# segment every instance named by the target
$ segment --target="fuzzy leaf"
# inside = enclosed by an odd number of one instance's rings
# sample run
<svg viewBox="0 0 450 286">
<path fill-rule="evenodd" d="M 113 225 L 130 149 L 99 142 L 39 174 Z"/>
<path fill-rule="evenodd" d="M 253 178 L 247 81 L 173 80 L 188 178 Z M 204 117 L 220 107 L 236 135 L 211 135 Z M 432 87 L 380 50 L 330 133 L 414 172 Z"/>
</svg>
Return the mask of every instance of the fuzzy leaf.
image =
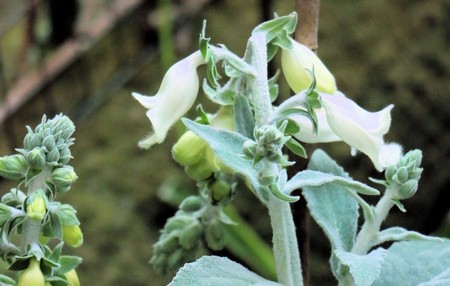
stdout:
<svg viewBox="0 0 450 286">
<path fill-rule="evenodd" d="M 379 277 L 383 262 L 386 254 L 386 250 L 382 248 L 379 248 L 366 255 L 359 255 L 344 251 L 340 250 L 333 251 L 342 264 L 347 266 L 355 282 L 355 286 L 369 286 Z"/>
<path fill-rule="evenodd" d="M 295 12 L 286 16 L 278 17 L 260 24 L 252 30 L 252 35 L 257 33 L 262 32 L 266 34 L 266 42 L 268 43 L 281 34 L 284 38 L 286 34 L 292 34 L 295 30 L 297 22 L 297 15 Z"/>
<path fill-rule="evenodd" d="M 373 286 L 392 285 L 428 285 L 426 286 L 450 285 L 445 283 L 450 277 L 450 239 L 444 239 L 441 241 L 404 241 L 395 243 L 387 250 L 387 254 L 382 268 L 380 277 L 374 282 Z"/>
<path fill-rule="evenodd" d="M 373 244 L 373 246 L 383 243 L 387 241 L 391 241 L 412 240 L 421 240 L 438 241 L 442 241 L 442 239 L 437 237 L 427 236 L 417 232 L 413 231 L 409 231 L 401 227 L 391 227 L 380 232 L 378 238 Z"/>
<path fill-rule="evenodd" d="M 303 194 L 308 203 L 308 207 L 312 216 L 326 234 L 330 241 L 333 249 L 337 249 L 350 251 L 353 245 L 356 233 L 358 216 L 358 205 L 346 188 L 338 184 L 325 184 L 314 186 L 310 184 L 309 186 L 303 186 Z M 346 180 L 351 180 L 340 166 L 338 166 L 323 150 L 316 150 L 312 156 L 308 168 L 313 171 L 328 173 Z M 300 183 L 292 179 L 285 185 L 285 192 L 289 192 L 297 188 Z"/>
<path fill-rule="evenodd" d="M 237 133 L 224 130 L 218 130 L 208 126 L 199 124 L 191 120 L 184 118 L 182 120 L 185 125 L 196 134 L 208 143 L 218 158 L 228 167 L 237 173 L 245 177 L 251 185 L 257 196 L 261 201 L 266 201 L 267 189 L 260 185 L 258 178 L 258 172 L 261 167 L 259 163 L 254 165 L 252 161 L 244 158 L 243 151 L 243 143 L 249 139 Z"/>
<path fill-rule="evenodd" d="M 227 286 L 231 285 L 236 286 L 281 286 L 281 284 L 266 280 L 239 264 L 230 260 L 227 258 L 215 256 L 203 256 L 203 257 L 194 262 L 187 264 L 180 269 L 172 281 L 168 286 L 186 286 L 190 285 L 203 286 L 208 286 L 212 285 L 219 286 Z"/>
<path fill-rule="evenodd" d="M 338 185 L 347 191 L 351 192 L 355 191 L 362 194 L 369 195 L 379 195 L 379 191 L 368 186 L 360 182 L 355 181 L 350 178 L 347 178 L 326 173 L 318 171 L 310 170 L 306 170 L 296 174 L 292 179 L 288 181 L 285 187 L 285 192 L 288 194 L 297 189 L 307 186 L 319 186 L 323 185 L 328 184 Z"/>
<path fill-rule="evenodd" d="M 234 112 L 236 131 L 242 135 L 250 139 L 253 139 L 253 132 L 255 125 L 253 115 L 251 110 L 250 105 L 246 97 L 242 95 L 238 95 L 235 97 Z"/>
</svg>

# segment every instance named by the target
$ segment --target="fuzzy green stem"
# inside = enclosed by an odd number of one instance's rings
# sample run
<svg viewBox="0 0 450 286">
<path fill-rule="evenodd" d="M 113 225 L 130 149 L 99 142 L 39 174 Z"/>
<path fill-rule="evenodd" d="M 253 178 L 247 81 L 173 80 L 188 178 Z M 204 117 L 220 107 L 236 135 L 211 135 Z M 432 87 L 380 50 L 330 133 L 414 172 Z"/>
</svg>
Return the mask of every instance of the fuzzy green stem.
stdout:
<svg viewBox="0 0 450 286">
<path fill-rule="evenodd" d="M 394 205 L 389 194 L 390 193 L 387 189 L 386 191 L 375 207 L 375 212 L 374 219 L 365 221 L 356 239 L 356 241 L 352 249 L 353 253 L 362 255 L 367 254 L 371 246 L 370 242 L 375 239 L 380 229 L 382 223 L 387 216 L 390 210 Z"/>
<path fill-rule="evenodd" d="M 273 111 L 271 101 L 268 83 L 267 60 L 267 51 L 265 33 L 255 33 L 249 40 L 249 45 L 252 55 L 252 62 L 251 63 L 256 72 L 256 78 L 252 82 L 252 100 L 254 105 L 255 115 L 255 125 L 260 126 L 268 123 Z"/>
<path fill-rule="evenodd" d="M 34 243 L 38 243 L 41 232 L 41 220 L 37 220 L 33 219 L 27 217 L 24 221 L 22 225 L 22 233 L 20 247 L 21 250 L 24 254 L 27 250 L 27 246 Z M 50 174 L 51 170 L 47 168 L 44 168 L 41 173 L 37 175 L 28 182 L 28 196 L 34 192 L 40 189 L 45 189 L 45 185 L 46 179 Z"/>
<path fill-rule="evenodd" d="M 275 258 L 277 277 L 279 282 L 287 286 L 302 286 L 303 282 L 298 245 L 292 213 L 289 203 L 279 199 L 270 193 L 267 205 L 270 217 L 273 234 L 273 250 Z M 255 114 L 255 125 L 260 126 L 268 124 L 273 112 L 268 83 L 266 38 L 264 33 L 256 33 L 251 36 L 248 49 L 250 62 L 256 73 L 256 77 L 252 80 L 251 87 L 251 99 L 253 103 Z M 269 169 L 274 167 L 279 168 L 278 166 L 268 165 L 264 168 Z"/>
<path fill-rule="evenodd" d="M 295 227 L 289 202 L 282 201 L 271 195 L 267 205 L 269 212 L 273 233 L 273 248 L 275 259 L 278 282 L 287 286 L 302 286 L 303 282 L 300 259 L 297 238 L 295 232 Z"/>
</svg>

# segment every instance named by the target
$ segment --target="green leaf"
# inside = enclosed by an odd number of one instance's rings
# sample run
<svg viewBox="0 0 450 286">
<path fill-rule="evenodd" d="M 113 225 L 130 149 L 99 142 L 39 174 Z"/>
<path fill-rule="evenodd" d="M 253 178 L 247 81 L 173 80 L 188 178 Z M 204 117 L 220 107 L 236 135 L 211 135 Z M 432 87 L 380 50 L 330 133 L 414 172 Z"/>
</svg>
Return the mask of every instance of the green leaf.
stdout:
<svg viewBox="0 0 450 286">
<path fill-rule="evenodd" d="M 366 255 L 359 255 L 348 252 L 341 250 L 335 250 L 334 252 L 337 258 L 340 260 L 341 264 L 346 265 L 349 269 L 350 273 L 352 276 L 356 286 L 370 286 L 380 275 L 381 268 L 385 258 L 386 250 L 382 248 L 379 248 Z"/>
<path fill-rule="evenodd" d="M 279 91 L 279 87 L 277 82 L 280 74 L 279 70 L 278 69 L 274 76 L 269 79 L 268 81 L 269 89 L 270 99 L 272 103 L 277 99 Z"/>
<path fill-rule="evenodd" d="M 351 178 L 348 178 L 326 173 L 319 171 L 309 170 L 305 170 L 298 173 L 292 178 L 287 183 L 284 191 L 289 194 L 294 190 L 302 188 L 306 186 L 320 186 L 328 184 L 338 185 L 348 192 L 355 192 L 367 195 L 380 195 L 379 191 L 360 182 L 352 180 Z"/>
<path fill-rule="evenodd" d="M 260 200 L 264 202 L 267 200 L 268 190 L 259 183 L 258 176 L 261 165 L 256 163 L 254 166 L 252 161 L 244 158 L 243 147 L 244 142 L 249 139 L 237 133 L 224 130 L 218 130 L 208 126 L 199 124 L 189 119 L 183 118 L 182 120 L 185 125 L 196 134 L 208 143 L 218 158 L 228 167 L 237 173 L 245 177 L 251 185 L 255 193 Z"/>
<path fill-rule="evenodd" d="M 281 286 L 281 284 L 269 281 L 248 270 L 248 269 L 243 266 L 224 257 L 212 256 L 203 256 L 203 257 L 194 262 L 187 264 L 180 269 L 172 281 L 168 286 L 186 286 L 190 285 L 203 286 L 209 286 L 213 285 L 218 286 L 227 286 L 231 285 L 236 286 Z"/>
<path fill-rule="evenodd" d="M 328 184 L 303 186 L 303 194 L 308 203 L 308 207 L 314 220 L 319 224 L 329 239 L 333 249 L 338 249 L 350 251 L 354 242 L 357 228 L 358 212 L 358 205 L 346 189 L 348 189 L 338 184 Z M 308 168 L 312 170 L 305 174 L 307 174 L 316 171 L 340 177 L 344 180 L 351 180 L 341 167 L 336 164 L 323 150 L 316 150 L 311 157 Z M 290 192 L 302 185 L 301 181 L 299 181 L 297 175 L 292 180 L 288 181 L 285 187 L 285 192 Z M 321 178 L 310 178 L 310 183 L 318 183 L 320 179 Z"/>
<path fill-rule="evenodd" d="M 210 87 L 206 79 L 205 79 L 202 86 L 203 90 L 210 100 L 220 105 L 233 105 L 234 103 L 234 99 L 236 95 L 236 93 L 233 89 L 229 89 L 226 84 L 224 87 L 214 89 L 214 88 Z M 229 82 L 229 83 L 233 82 L 233 78 Z"/>
<path fill-rule="evenodd" d="M 206 20 L 204 20 L 202 26 L 202 30 L 200 35 L 199 44 L 199 48 L 202 55 L 206 62 L 207 60 L 208 62 L 208 46 L 210 39 L 211 38 L 206 38 L 205 33 L 206 35 Z"/>
<path fill-rule="evenodd" d="M 425 285 L 430 286 L 447 285 L 450 277 L 450 239 L 443 239 L 441 242 L 437 241 L 404 241 L 395 243 L 387 250 L 387 254 L 382 268 L 380 277 L 374 282 L 373 286 L 392 285 Z"/>
<path fill-rule="evenodd" d="M 199 118 L 196 121 L 201 124 L 209 125 L 209 120 L 208 116 L 204 110 L 201 104 L 199 104 L 196 108 L 197 113 L 199 114 Z"/>
<path fill-rule="evenodd" d="M 250 139 L 254 139 L 253 137 L 253 133 L 255 126 L 255 124 L 252 111 L 251 110 L 250 105 L 246 97 L 242 95 L 236 95 L 235 100 L 234 108 L 235 126 L 237 132 L 246 137 Z"/>
<path fill-rule="evenodd" d="M 287 34 L 292 34 L 295 30 L 297 22 L 297 14 L 294 12 L 286 16 L 278 17 L 260 24 L 252 30 L 252 35 L 262 32 L 266 34 L 266 43 L 270 42 L 278 36 L 280 35 L 284 36 Z"/>
<path fill-rule="evenodd" d="M 307 158 L 306 150 L 304 148 L 298 141 L 292 138 L 285 143 L 285 146 L 294 154 L 303 158 Z"/>
<path fill-rule="evenodd" d="M 437 237 L 427 236 L 417 232 L 413 231 L 409 231 L 401 227 L 392 227 L 381 231 L 380 232 L 378 238 L 373 244 L 372 246 L 378 245 L 388 241 L 392 241 L 413 240 L 421 240 L 438 241 L 442 241 L 442 239 Z"/>
<path fill-rule="evenodd" d="M 62 275 L 77 267 L 80 263 L 81 265 L 82 260 L 80 257 L 74 256 L 65 255 L 60 257 L 59 262 L 61 266 L 58 268 L 57 273 Z"/>
</svg>

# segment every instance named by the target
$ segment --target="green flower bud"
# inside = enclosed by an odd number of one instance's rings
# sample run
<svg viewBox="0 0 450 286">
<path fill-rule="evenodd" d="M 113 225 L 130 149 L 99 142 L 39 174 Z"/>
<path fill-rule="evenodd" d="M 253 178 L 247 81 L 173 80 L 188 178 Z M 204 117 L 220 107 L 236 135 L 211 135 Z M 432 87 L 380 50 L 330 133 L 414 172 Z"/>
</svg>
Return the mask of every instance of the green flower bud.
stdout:
<svg viewBox="0 0 450 286">
<path fill-rule="evenodd" d="M 179 248 L 180 244 L 179 245 L 179 240 L 177 235 L 171 233 L 171 234 L 166 235 L 165 237 L 158 242 L 158 244 L 160 248 L 160 250 L 166 253 L 171 253 L 175 251 L 175 250 Z"/>
<path fill-rule="evenodd" d="M 27 126 L 28 132 L 25 136 L 23 141 L 24 149 L 29 150 L 30 150 L 41 145 L 41 141 L 39 137 L 39 135 L 33 133 L 33 132 L 30 127 Z"/>
<path fill-rule="evenodd" d="M 418 181 L 414 179 L 412 180 L 410 180 L 405 183 L 398 189 L 397 193 L 399 197 L 399 199 L 407 199 L 411 197 L 417 192 L 418 186 Z"/>
<path fill-rule="evenodd" d="M 177 268 L 183 264 L 184 262 L 184 254 L 185 254 L 183 249 L 178 249 L 167 257 L 167 268 L 169 269 L 173 269 Z"/>
<path fill-rule="evenodd" d="M 39 147 L 35 147 L 34 149 L 28 152 L 27 157 L 27 161 L 30 168 L 35 169 L 42 169 L 45 167 L 46 163 L 46 157 L 44 151 Z"/>
<path fill-rule="evenodd" d="M 197 181 L 201 181 L 205 180 L 209 178 L 213 175 L 213 171 L 210 166 L 205 159 L 195 164 L 188 166 L 185 168 L 185 172 L 192 178 Z"/>
<path fill-rule="evenodd" d="M 28 216 L 28 217 L 34 220 L 42 220 L 45 216 L 47 210 L 46 208 L 46 204 L 43 193 L 34 192 L 28 199 L 26 208 L 26 212 Z"/>
<path fill-rule="evenodd" d="M 19 180 L 25 177 L 27 173 L 28 167 L 27 162 L 25 158 L 22 154 L 16 154 L 18 155 L 6 156 L 0 158 L 0 176 L 12 180 Z"/>
<path fill-rule="evenodd" d="M 203 229 L 203 228 L 199 221 L 195 221 L 195 222 L 189 225 L 180 233 L 179 240 L 180 245 L 185 249 L 191 249 L 195 247 L 199 242 Z"/>
<path fill-rule="evenodd" d="M 220 222 L 216 220 L 210 222 L 206 228 L 205 232 L 207 245 L 210 249 L 215 250 L 217 251 L 222 249 L 225 245 L 225 233 Z"/>
<path fill-rule="evenodd" d="M 63 225 L 63 238 L 64 242 L 68 244 L 70 246 L 76 248 L 82 245 L 83 243 L 83 234 L 79 226 L 80 225 Z"/>
<path fill-rule="evenodd" d="M 189 166 L 197 163 L 204 159 L 206 147 L 207 147 L 207 143 L 201 138 L 191 131 L 186 131 L 180 138 L 172 148 L 172 155 L 174 159 L 178 163 L 183 166 Z"/>
<path fill-rule="evenodd" d="M 47 135 L 42 141 L 42 146 L 45 147 L 49 151 L 55 148 L 56 148 L 56 144 L 55 139 L 53 135 L 54 134 L 49 134 L 51 135 Z"/>
<path fill-rule="evenodd" d="M 57 189 L 57 191 L 61 191 L 64 192 L 68 190 L 71 186 L 77 179 L 78 178 L 75 172 L 74 171 L 73 167 L 69 166 L 65 166 L 54 169 L 51 175 L 51 181 L 55 186 Z"/>
<path fill-rule="evenodd" d="M 217 179 L 210 185 L 210 189 L 211 193 L 210 195 L 213 204 L 217 204 L 225 200 L 228 201 L 232 195 L 233 192 L 232 187 L 227 181 L 219 179 Z"/>
<path fill-rule="evenodd" d="M 405 183 L 408 179 L 409 173 L 408 175 L 408 171 L 406 167 L 403 166 L 398 169 L 392 178 L 396 183 L 401 184 Z"/>
<path fill-rule="evenodd" d="M 72 136 L 75 131 L 75 126 L 73 122 L 66 116 L 61 114 L 57 115 L 52 119 L 48 121 L 53 124 L 53 130 L 54 134 L 60 133 L 59 134 L 61 135 L 59 137 L 63 139 L 65 141 L 69 141 L 71 136 Z"/>
<path fill-rule="evenodd" d="M 46 161 L 52 165 L 57 165 L 60 158 L 60 154 L 58 149 L 56 147 L 46 154 Z"/>
<path fill-rule="evenodd" d="M 257 143 L 252 140 L 248 140 L 244 142 L 243 147 L 243 152 L 244 156 L 248 158 L 248 159 L 252 159 L 255 157 L 256 153 Z"/>
<path fill-rule="evenodd" d="M 20 275 L 17 286 L 45 286 L 45 280 L 42 272 L 40 268 L 40 264 L 35 258 L 31 258 L 29 261 L 29 265 L 27 269 L 23 271 Z"/>
<path fill-rule="evenodd" d="M 183 200 L 179 207 L 179 209 L 189 213 L 194 212 L 199 210 L 203 207 L 205 202 L 204 201 L 200 196 L 189 196 Z"/>
<path fill-rule="evenodd" d="M 176 230 L 180 230 L 184 228 L 184 226 L 189 224 L 193 222 L 195 219 L 194 217 L 187 215 L 178 215 L 168 219 L 164 227 L 164 232 L 169 233 Z"/>
<path fill-rule="evenodd" d="M 64 274 L 68 283 L 68 286 L 80 286 L 80 282 L 79 281 L 78 276 L 75 269 L 72 269 Z"/>
</svg>

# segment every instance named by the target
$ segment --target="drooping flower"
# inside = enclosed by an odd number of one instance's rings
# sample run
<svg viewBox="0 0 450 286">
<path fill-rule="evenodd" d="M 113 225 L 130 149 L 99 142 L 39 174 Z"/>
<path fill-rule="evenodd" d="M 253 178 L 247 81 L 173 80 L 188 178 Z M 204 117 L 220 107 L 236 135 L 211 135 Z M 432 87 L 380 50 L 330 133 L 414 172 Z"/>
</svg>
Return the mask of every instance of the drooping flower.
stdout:
<svg viewBox="0 0 450 286">
<path fill-rule="evenodd" d="M 308 89 L 311 85 L 313 80 L 312 71 L 316 79 L 316 90 L 332 94 L 336 91 L 336 85 L 334 77 L 316 54 L 307 47 L 291 39 L 292 49 L 282 49 L 281 64 L 284 75 L 289 85 L 294 92 L 298 93 L 303 90 Z"/>
<path fill-rule="evenodd" d="M 316 110 L 318 121 L 318 134 L 314 132 L 312 124 L 306 117 L 299 115 L 292 115 L 291 118 L 296 121 L 300 127 L 300 131 L 294 135 L 298 140 L 308 143 L 322 143 L 338 141 L 343 141 L 352 147 L 353 150 L 358 150 L 369 157 L 378 171 L 381 171 L 387 167 L 398 162 L 401 156 L 402 150 L 400 145 L 394 143 L 388 144 L 384 142 L 383 137 L 388 131 L 390 127 L 391 119 L 390 111 L 394 108 L 392 104 L 377 112 L 369 112 L 357 105 L 356 103 L 339 92 L 333 94 L 319 93 L 321 98 L 322 108 Z M 295 96 L 304 96 L 302 93 Z"/>
<path fill-rule="evenodd" d="M 132 93 L 133 97 L 141 103 L 145 107 L 149 109 L 146 114 L 153 126 L 153 133 L 141 140 L 138 144 L 141 148 L 147 149 L 157 143 L 161 143 L 165 140 L 167 133 L 171 126 L 177 122 L 193 105 L 199 90 L 199 79 L 196 70 L 197 67 L 205 63 L 200 51 L 198 51 L 174 64 L 166 73 L 163 79 L 160 87 L 156 95 L 152 96 L 146 96 L 136 93 Z"/>
</svg>

